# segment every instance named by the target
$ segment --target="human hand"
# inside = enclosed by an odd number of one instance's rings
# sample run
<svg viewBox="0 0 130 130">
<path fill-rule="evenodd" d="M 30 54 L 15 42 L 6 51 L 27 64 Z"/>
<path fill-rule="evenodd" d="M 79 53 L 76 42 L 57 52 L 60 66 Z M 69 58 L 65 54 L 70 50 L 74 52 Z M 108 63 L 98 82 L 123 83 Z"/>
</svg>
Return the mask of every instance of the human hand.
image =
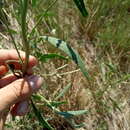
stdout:
<svg viewBox="0 0 130 130">
<path fill-rule="evenodd" d="M 31 96 L 32 93 L 37 91 L 40 87 L 42 83 L 42 78 L 38 77 L 40 76 L 33 75 L 31 74 L 32 70 L 32 67 L 36 65 L 37 63 L 36 57 L 30 56 L 29 61 L 28 72 L 27 72 L 29 75 L 23 78 L 18 79 L 17 77 L 11 74 L 8 75 L 1 78 L 0 81 L 0 115 L 1 123 L 2 125 L 4 121 L 6 118 L 8 108 L 10 111 L 13 115 L 24 115 L 28 110 L 28 103 L 27 99 Z M 0 52 L 0 76 L 1 76 L 5 75 L 8 71 L 7 65 L 4 63 L 9 60 L 14 60 L 18 61 L 19 59 L 17 52 L 14 50 L 5 50 L 1 49 Z M 24 62 L 25 57 L 25 53 L 21 51 L 19 51 L 20 53 L 20 55 Z M 15 64 L 14 62 L 15 69 L 19 70 L 21 69 L 21 65 L 19 64 Z"/>
</svg>

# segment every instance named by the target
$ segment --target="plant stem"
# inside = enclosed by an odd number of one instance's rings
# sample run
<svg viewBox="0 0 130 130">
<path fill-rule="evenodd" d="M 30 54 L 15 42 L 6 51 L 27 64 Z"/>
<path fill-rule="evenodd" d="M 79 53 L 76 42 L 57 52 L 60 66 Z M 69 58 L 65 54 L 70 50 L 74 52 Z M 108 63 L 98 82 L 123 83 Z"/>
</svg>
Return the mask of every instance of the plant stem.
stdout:
<svg viewBox="0 0 130 130">
<path fill-rule="evenodd" d="M 21 23 L 22 33 L 22 40 L 25 51 L 25 64 L 24 62 L 22 73 L 23 71 L 23 77 L 25 75 L 27 70 L 29 59 L 29 44 L 27 38 L 27 27 L 26 20 L 28 5 L 28 0 L 23 0 L 21 7 L 22 5 Z"/>
<path fill-rule="evenodd" d="M 30 34 L 30 37 L 34 31 L 38 25 L 39 25 L 43 18 L 49 10 L 49 9 L 53 7 L 53 5 L 59 0 L 54 0 L 45 11 L 43 14 L 38 20 L 36 24 L 33 28 Z"/>
<path fill-rule="evenodd" d="M 11 32 L 10 33 L 10 29 L 7 22 L 6 23 L 6 19 L 4 13 L 6 14 L 6 11 L 5 10 L 1 8 L 0 11 L 0 13 L 3 19 L 4 20 L 0 22 L 3 22 L 1 23 L 5 25 L 12 40 L 12 42 L 14 46 L 15 50 L 16 50 L 21 63 L 23 64 L 23 61 L 21 57 L 16 44 L 13 36 Z"/>
<path fill-rule="evenodd" d="M 41 114 L 39 110 L 37 108 L 33 102 L 32 98 L 30 101 L 31 101 L 31 104 L 34 112 L 39 121 L 39 122 L 43 127 L 44 128 L 50 130 L 54 130 L 51 126 L 45 119 Z"/>
<path fill-rule="evenodd" d="M 21 24 L 22 34 L 22 38 L 23 46 L 25 50 L 25 64 L 24 62 L 22 73 L 23 71 L 23 76 L 25 76 L 27 70 L 29 59 L 29 55 L 30 53 L 29 48 L 30 50 L 29 46 L 29 43 L 27 39 L 27 27 L 26 20 L 28 5 L 28 0 L 24 0 L 22 1 L 21 2 L 21 7 L 22 11 L 21 18 Z M 48 129 L 49 130 L 53 130 L 53 129 L 50 125 L 44 118 L 38 110 L 33 102 L 32 98 L 30 101 L 31 101 L 31 104 L 34 112 L 39 121 L 39 123 L 41 123 L 43 127 Z"/>
</svg>

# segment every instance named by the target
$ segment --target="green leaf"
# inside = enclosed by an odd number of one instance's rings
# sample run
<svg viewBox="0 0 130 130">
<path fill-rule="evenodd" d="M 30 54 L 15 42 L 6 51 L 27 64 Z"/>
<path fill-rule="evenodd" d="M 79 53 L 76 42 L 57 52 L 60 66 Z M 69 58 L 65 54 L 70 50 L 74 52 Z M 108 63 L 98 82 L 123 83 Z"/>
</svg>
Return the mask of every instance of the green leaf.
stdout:
<svg viewBox="0 0 130 130">
<path fill-rule="evenodd" d="M 82 114 L 87 114 L 88 111 L 86 110 L 80 110 L 76 111 L 67 111 L 67 113 L 72 114 L 73 116 L 84 115 Z"/>
<path fill-rule="evenodd" d="M 39 121 L 39 122 L 43 127 L 44 128 L 48 130 L 54 130 L 50 125 L 41 114 L 39 110 L 38 112 L 38 110 L 32 100 L 31 99 L 31 104 L 34 112 Z"/>
<path fill-rule="evenodd" d="M 42 101 L 42 96 L 37 94 L 33 95 L 32 94 L 33 99 L 38 101 Z"/>
<path fill-rule="evenodd" d="M 79 54 L 72 48 L 71 49 L 70 45 L 63 41 L 59 39 L 52 37 L 45 36 L 41 36 L 41 38 L 42 38 L 50 43 L 56 47 L 63 51 L 68 55 L 69 55 L 70 59 L 71 57 L 72 59 L 79 67 L 81 71 L 88 80 L 90 80 L 91 79 L 89 74 L 86 69 L 85 65 Z"/>
<path fill-rule="evenodd" d="M 115 100 L 110 97 L 109 98 L 113 104 L 112 106 L 115 108 L 117 108 L 121 113 L 122 111 L 119 105 Z"/>
<path fill-rule="evenodd" d="M 65 60 L 67 60 L 69 59 L 65 57 L 58 54 L 53 53 L 47 54 L 43 54 L 39 52 L 37 52 L 37 57 L 38 55 L 39 60 L 44 62 L 49 59 L 58 58 Z"/>
<path fill-rule="evenodd" d="M 88 13 L 85 7 L 84 1 L 82 0 L 73 0 L 75 3 L 78 9 L 79 9 L 81 13 L 84 17 L 88 16 Z"/>
<path fill-rule="evenodd" d="M 117 72 L 116 67 L 112 64 L 106 63 L 106 64 L 112 72 Z"/>
<path fill-rule="evenodd" d="M 56 101 L 53 101 L 49 103 L 54 107 L 59 107 L 61 105 L 67 103 L 64 101 L 60 102 Z"/>
<path fill-rule="evenodd" d="M 55 16 L 55 13 L 51 11 L 47 11 L 45 14 L 45 12 L 41 12 L 37 17 L 37 19 L 38 19 L 43 16 L 45 17 L 43 18 L 50 16 Z"/>
<path fill-rule="evenodd" d="M 89 111 L 86 110 L 80 110 L 76 111 L 72 111 L 62 112 L 57 112 L 57 114 L 59 114 L 65 117 L 66 118 L 72 118 L 73 116 L 77 116 L 85 114 Z"/>
<path fill-rule="evenodd" d="M 65 95 L 65 94 L 69 89 L 71 87 L 71 83 L 69 83 L 59 94 L 55 99 L 56 100 L 57 100 Z"/>
<path fill-rule="evenodd" d="M 35 7 L 37 2 L 37 0 L 32 0 L 32 7 Z"/>
<path fill-rule="evenodd" d="M 7 31 L 13 34 L 18 34 L 18 32 L 12 29 L 10 29 Z"/>
<path fill-rule="evenodd" d="M 2 0 L 0 0 L 0 8 L 2 8 L 4 4 L 4 1 Z"/>
<path fill-rule="evenodd" d="M 73 115 L 67 112 L 57 112 L 57 114 L 58 114 L 65 117 L 66 118 L 72 118 L 73 116 Z"/>
</svg>

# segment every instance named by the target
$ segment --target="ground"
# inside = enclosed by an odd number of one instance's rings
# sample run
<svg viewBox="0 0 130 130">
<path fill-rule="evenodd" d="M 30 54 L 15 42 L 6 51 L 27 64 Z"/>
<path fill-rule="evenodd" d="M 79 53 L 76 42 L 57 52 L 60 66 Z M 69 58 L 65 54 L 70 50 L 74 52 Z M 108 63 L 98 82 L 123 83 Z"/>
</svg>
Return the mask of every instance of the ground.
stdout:
<svg viewBox="0 0 130 130">
<path fill-rule="evenodd" d="M 130 31 L 130 15 L 128 10 L 130 3 L 128 0 L 120 1 L 109 1 L 85 0 L 86 5 L 89 15 L 87 18 L 83 18 L 73 2 L 74 1 L 65 0 L 56 2 L 49 10 L 48 14 L 43 18 L 41 22 L 37 27 L 29 42 L 32 48 L 31 53 L 37 57 L 36 52 L 38 51 L 42 53 L 57 53 L 61 55 L 66 56 L 63 52 L 58 50 L 45 42 L 39 40 L 38 36 L 46 35 L 56 37 L 65 41 L 71 45 L 81 56 L 92 79 L 89 81 L 85 78 L 76 65 L 70 60 L 67 61 L 56 58 L 45 62 L 40 61 L 36 69 L 35 67 L 35 73 L 44 76 L 44 83 L 42 88 L 39 93 L 45 97 L 48 101 L 54 101 L 56 96 L 67 84 L 71 83 L 73 85 L 69 90 L 59 101 L 67 101 L 67 104 L 60 105 L 60 110 L 64 111 L 73 110 L 88 110 L 87 114 L 75 118 L 76 123 L 80 123 L 85 122 L 85 127 L 76 129 L 83 130 L 130 130 L 130 97 L 129 93 L 130 89 L 130 82 L 129 77 L 130 67 L 130 37 L 129 39 Z M 7 15 L 12 33 L 19 48 L 24 50 L 21 43 L 22 43 L 20 32 L 20 27 L 14 14 L 16 13 L 18 5 L 10 0 L 10 4 L 4 9 L 8 11 Z M 8 120 L 7 125 L 8 129 L 35 129 L 39 130 L 40 126 L 31 112 L 27 116 L 19 118 L 18 116 L 14 121 Z M 74 129 L 70 124 L 47 108 L 43 102 L 39 101 L 36 104 L 40 110 L 40 112 L 49 118 L 50 117 L 55 118 L 48 122 L 57 129 L 66 129 L 64 130 Z M 34 8 L 29 7 L 28 16 L 28 31 L 29 33 L 37 22 L 37 20 L 51 3 L 51 0 L 47 2 L 44 0 Z M 13 48 L 11 43 L 12 41 L 10 37 L 2 25 L 1 24 L 2 29 L 0 34 L 1 48 Z M 61 65 L 63 69 L 58 69 Z"/>
</svg>

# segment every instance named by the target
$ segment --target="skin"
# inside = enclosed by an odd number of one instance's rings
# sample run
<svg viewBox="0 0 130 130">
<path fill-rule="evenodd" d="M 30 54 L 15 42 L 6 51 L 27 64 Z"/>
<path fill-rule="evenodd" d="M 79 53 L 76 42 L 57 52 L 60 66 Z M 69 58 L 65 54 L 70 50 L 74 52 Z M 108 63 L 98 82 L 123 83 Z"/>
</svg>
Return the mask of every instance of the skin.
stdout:
<svg viewBox="0 0 130 130">
<path fill-rule="evenodd" d="M 14 60 L 19 61 L 19 58 L 16 51 L 14 50 L 7 50 L 1 49 L 0 52 L 0 91 L 0 130 L 3 130 L 5 121 L 9 111 L 14 116 L 20 116 L 25 115 L 28 111 L 29 106 L 28 103 L 29 100 L 28 100 L 32 93 L 36 92 L 40 87 L 42 84 L 42 78 L 38 76 L 32 74 L 32 68 L 37 65 L 37 61 L 35 57 L 31 56 L 30 56 L 27 74 L 28 75 L 23 78 L 18 79 L 17 77 L 11 74 L 7 75 L 6 74 L 9 70 L 6 64 L 6 61 L 10 60 Z M 15 69 L 19 70 L 22 68 L 20 64 L 14 62 Z M 24 62 L 25 58 L 25 53 L 21 51 L 19 51 L 20 53 L 20 55 Z"/>
</svg>

